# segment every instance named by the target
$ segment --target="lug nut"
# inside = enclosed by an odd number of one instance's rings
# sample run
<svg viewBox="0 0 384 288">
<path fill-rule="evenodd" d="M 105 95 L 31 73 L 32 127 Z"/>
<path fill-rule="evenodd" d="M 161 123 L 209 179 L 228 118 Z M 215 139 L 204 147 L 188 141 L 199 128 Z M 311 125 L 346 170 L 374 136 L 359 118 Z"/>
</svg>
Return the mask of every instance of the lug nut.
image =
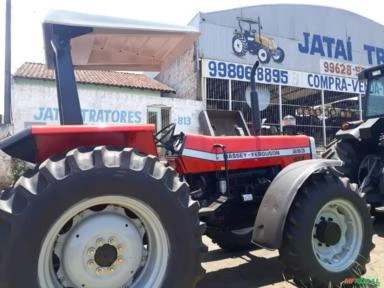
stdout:
<svg viewBox="0 0 384 288">
<path fill-rule="evenodd" d="M 109 272 L 111 273 L 115 272 L 115 267 L 114 266 L 110 266 L 108 269 Z"/>
<path fill-rule="evenodd" d="M 120 254 L 121 253 L 124 251 L 124 248 L 121 244 L 117 246 L 117 250 Z"/>
<path fill-rule="evenodd" d="M 119 265 L 123 264 L 124 260 L 122 257 L 118 257 L 116 261 L 118 265 L 119 263 Z"/>
<path fill-rule="evenodd" d="M 91 247 L 92 248 L 89 248 L 87 252 L 88 256 L 91 256 L 89 257 L 94 256 L 95 252 L 95 248 Z"/>
<path fill-rule="evenodd" d="M 92 269 L 93 268 L 97 265 L 96 264 L 93 260 L 89 260 L 87 263 L 88 268 Z"/>
<path fill-rule="evenodd" d="M 103 246 L 104 242 L 104 240 L 100 238 L 96 240 L 96 244 L 100 247 Z"/>
<path fill-rule="evenodd" d="M 97 268 L 96 270 L 96 274 L 97 276 L 101 276 L 103 273 L 103 269 L 101 268 Z"/>
<path fill-rule="evenodd" d="M 112 238 L 109 239 L 109 244 L 111 245 L 115 245 L 116 243 L 116 239 L 112 237 Z"/>
</svg>

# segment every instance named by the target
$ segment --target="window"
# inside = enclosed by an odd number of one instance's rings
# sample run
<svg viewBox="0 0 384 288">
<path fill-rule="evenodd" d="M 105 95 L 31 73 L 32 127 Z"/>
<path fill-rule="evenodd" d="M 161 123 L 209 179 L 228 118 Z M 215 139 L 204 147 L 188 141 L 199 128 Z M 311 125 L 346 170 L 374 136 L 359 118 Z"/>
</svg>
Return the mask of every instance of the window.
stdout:
<svg viewBox="0 0 384 288">
<path fill-rule="evenodd" d="M 369 92 L 367 96 L 366 102 L 366 117 L 370 118 L 372 117 L 376 117 L 380 116 L 384 114 L 384 76 L 380 76 L 380 77 L 373 78 L 373 79 L 369 81 L 369 87 L 367 88 Z"/>
<path fill-rule="evenodd" d="M 149 106 L 147 109 L 147 123 L 150 124 L 155 124 L 155 131 L 157 132 L 164 128 L 166 126 L 170 124 L 170 112 L 171 108 L 170 107 L 162 106 Z"/>
</svg>

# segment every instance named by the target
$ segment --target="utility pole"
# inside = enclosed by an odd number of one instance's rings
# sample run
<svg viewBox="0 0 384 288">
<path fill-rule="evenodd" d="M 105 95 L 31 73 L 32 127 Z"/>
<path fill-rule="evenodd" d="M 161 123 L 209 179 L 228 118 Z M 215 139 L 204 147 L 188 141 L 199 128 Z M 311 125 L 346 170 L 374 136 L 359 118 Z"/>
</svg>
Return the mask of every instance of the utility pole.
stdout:
<svg viewBox="0 0 384 288">
<path fill-rule="evenodd" d="M 5 35 L 5 51 L 4 72 L 4 124 L 11 124 L 12 117 L 11 116 L 11 0 L 6 0 L 6 15 L 5 19 L 6 23 L 5 28 L 6 26 Z"/>
</svg>

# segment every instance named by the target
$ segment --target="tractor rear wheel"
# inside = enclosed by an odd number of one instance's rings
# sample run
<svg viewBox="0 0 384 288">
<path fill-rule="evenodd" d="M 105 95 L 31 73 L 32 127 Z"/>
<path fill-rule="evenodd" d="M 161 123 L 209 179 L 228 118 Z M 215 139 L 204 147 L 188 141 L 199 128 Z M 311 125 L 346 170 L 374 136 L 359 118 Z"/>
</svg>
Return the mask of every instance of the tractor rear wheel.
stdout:
<svg viewBox="0 0 384 288">
<path fill-rule="evenodd" d="M 142 155 L 129 148 L 123 149 L 109 149 L 105 147 L 98 147 L 94 149 L 76 149 L 68 153 L 65 157 L 47 160 L 35 171 L 21 177 L 8 195 L 0 201 L 0 287 L 14 288 L 23 287 L 83 287 L 87 288 L 115 287 L 194 287 L 204 271 L 201 266 L 200 253 L 202 246 L 201 238 L 204 228 L 198 218 L 198 204 L 189 199 L 189 186 L 179 178 L 174 170 L 161 164 L 155 157 Z"/>
<path fill-rule="evenodd" d="M 335 140 L 329 144 L 326 149 L 322 154 L 322 158 L 329 159 L 341 160 L 344 164 L 340 166 L 332 168 L 336 173 L 338 175 L 342 177 L 348 177 L 352 182 L 357 183 L 357 173 L 359 166 L 360 162 L 362 159 L 362 155 L 356 151 L 356 149 L 353 144 L 349 141 L 343 140 Z"/>
<path fill-rule="evenodd" d="M 245 56 L 248 50 L 248 45 L 246 39 L 244 39 L 244 35 L 238 33 L 233 36 L 232 43 L 232 49 L 236 56 L 240 57 Z"/>
<path fill-rule="evenodd" d="M 354 190 L 356 185 L 350 185 L 348 178 L 339 178 L 329 174 L 318 174 L 311 177 L 302 187 L 293 203 L 285 224 L 282 247 L 280 249 L 280 258 L 286 268 L 287 276 L 293 277 L 302 287 L 337 287 L 345 278 L 357 278 L 366 272 L 366 265 L 369 261 L 370 252 L 374 246 L 372 242 L 373 229 L 372 224 L 367 206 Z"/>
<path fill-rule="evenodd" d="M 241 229 L 235 230 L 220 231 L 220 230 L 211 229 L 207 226 L 207 231 L 206 233 L 209 238 L 211 238 L 212 242 L 216 244 L 221 248 L 227 251 L 237 251 L 248 250 L 257 247 L 251 242 L 253 230 L 253 227 L 249 227 Z"/>
</svg>

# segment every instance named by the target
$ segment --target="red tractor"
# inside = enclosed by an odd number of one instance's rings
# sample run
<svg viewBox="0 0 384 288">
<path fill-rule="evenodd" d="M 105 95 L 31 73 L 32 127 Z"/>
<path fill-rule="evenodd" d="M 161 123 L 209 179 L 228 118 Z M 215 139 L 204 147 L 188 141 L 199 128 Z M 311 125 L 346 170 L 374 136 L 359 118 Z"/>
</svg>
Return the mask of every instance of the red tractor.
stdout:
<svg viewBox="0 0 384 288">
<path fill-rule="evenodd" d="M 162 26 L 113 18 L 60 12 L 50 14 L 43 26 L 44 30 L 47 65 L 55 69 L 61 126 L 33 127 L 0 141 L 0 148 L 9 155 L 35 164 L 35 168 L 25 173 L 10 189 L 3 191 L 0 197 L 0 288 L 38 287 L 46 288 L 75 287 L 95 288 L 102 287 L 155 287 L 178 288 L 193 287 L 204 274 L 201 264 L 202 236 L 204 232 L 222 247 L 228 249 L 244 249 L 252 242 L 267 249 L 278 249 L 287 273 L 302 285 L 317 287 L 337 285 L 346 278 L 358 277 L 364 273 L 372 247 L 372 225 L 367 207 L 347 178 L 336 177 L 329 168 L 342 163 L 336 160 L 316 159 L 316 148 L 313 138 L 304 136 L 261 136 L 258 103 L 254 78 L 257 65 L 252 70 L 252 102 L 254 135 L 232 136 L 237 133 L 248 134 L 245 126 L 228 124 L 226 119 L 216 122 L 206 121 L 214 136 L 175 133 L 174 123 L 154 135 L 154 125 L 108 126 L 83 126 L 73 67 L 104 68 L 120 70 L 159 69 L 172 56 L 178 56 L 198 38 L 198 32 L 186 27 Z M 164 163 L 157 158 L 156 144 L 164 147 L 175 162 Z"/>
</svg>

